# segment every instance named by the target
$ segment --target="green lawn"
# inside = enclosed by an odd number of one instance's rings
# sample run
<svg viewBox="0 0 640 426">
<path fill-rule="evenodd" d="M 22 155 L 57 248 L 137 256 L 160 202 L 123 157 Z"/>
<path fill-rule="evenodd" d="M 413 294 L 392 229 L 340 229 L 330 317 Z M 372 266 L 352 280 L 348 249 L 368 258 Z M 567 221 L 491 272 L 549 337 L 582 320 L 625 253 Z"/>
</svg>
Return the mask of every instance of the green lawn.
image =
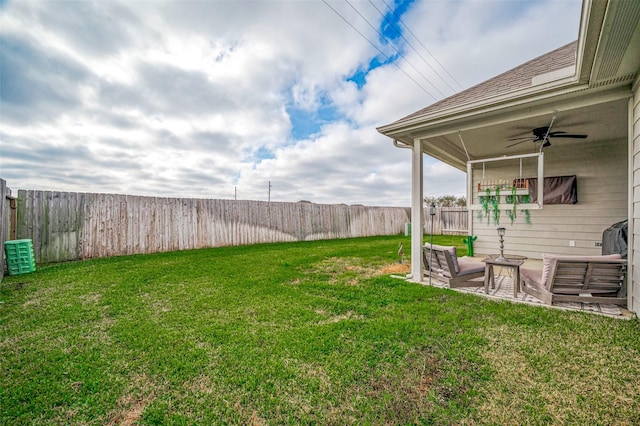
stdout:
<svg viewBox="0 0 640 426">
<path fill-rule="evenodd" d="M 112 258 L 39 267 L 36 273 L 4 278 L 0 286 L 0 424 L 459 424 L 640 424 L 640 323 L 636 320 L 620 320 L 589 314 L 512 304 L 406 282 L 389 276 L 397 259 L 397 245 L 402 241 L 408 254 L 409 238 L 398 236 L 234 247 Z M 461 237 L 435 237 L 434 243 L 457 243 L 460 256 L 466 251 Z"/>
</svg>

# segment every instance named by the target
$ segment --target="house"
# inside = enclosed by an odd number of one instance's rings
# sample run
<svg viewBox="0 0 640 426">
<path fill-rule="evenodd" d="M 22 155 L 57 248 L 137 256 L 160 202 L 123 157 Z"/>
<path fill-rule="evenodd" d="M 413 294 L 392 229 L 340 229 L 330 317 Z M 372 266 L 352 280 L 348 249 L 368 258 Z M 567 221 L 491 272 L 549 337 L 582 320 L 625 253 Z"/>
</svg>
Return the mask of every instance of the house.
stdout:
<svg viewBox="0 0 640 426">
<path fill-rule="evenodd" d="M 390 124 L 379 127 L 378 131 L 392 139 L 397 147 L 410 149 L 412 153 L 412 223 L 424 223 L 423 154 L 427 155 L 467 172 L 467 195 L 470 206 L 470 235 L 476 235 L 475 252 L 482 254 L 496 253 L 499 245 L 495 222 L 487 207 L 486 189 L 493 191 L 503 183 L 524 182 L 536 185 L 535 200 L 523 199 L 518 193 L 515 198 L 500 197 L 500 225 L 506 228 L 504 247 L 506 252 L 540 259 L 542 253 L 600 255 L 603 231 L 619 221 L 629 219 L 628 308 L 640 315 L 640 166 L 640 1 L 583 1 L 578 40 L 532 60 L 485 82 L 440 101 Z M 574 197 L 557 204 L 541 193 L 550 176 L 565 181 L 573 181 Z M 412 270 L 409 278 L 419 281 L 423 275 L 421 259 L 422 226 L 413 226 L 411 249 Z M 524 204 L 517 206 L 513 224 L 507 214 L 514 199 Z"/>
</svg>

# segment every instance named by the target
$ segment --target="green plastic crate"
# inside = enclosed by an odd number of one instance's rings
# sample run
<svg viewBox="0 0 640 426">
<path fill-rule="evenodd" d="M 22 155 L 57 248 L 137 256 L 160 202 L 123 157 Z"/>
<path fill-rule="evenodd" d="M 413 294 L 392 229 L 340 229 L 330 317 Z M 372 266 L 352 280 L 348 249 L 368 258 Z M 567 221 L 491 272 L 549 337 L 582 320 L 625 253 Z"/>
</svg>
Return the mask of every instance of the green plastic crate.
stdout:
<svg viewBox="0 0 640 426">
<path fill-rule="evenodd" d="M 35 259 L 32 240 L 28 239 L 21 240 L 6 241 L 4 245 L 7 267 L 9 275 L 16 275 L 34 272 L 36 269 Z"/>
</svg>

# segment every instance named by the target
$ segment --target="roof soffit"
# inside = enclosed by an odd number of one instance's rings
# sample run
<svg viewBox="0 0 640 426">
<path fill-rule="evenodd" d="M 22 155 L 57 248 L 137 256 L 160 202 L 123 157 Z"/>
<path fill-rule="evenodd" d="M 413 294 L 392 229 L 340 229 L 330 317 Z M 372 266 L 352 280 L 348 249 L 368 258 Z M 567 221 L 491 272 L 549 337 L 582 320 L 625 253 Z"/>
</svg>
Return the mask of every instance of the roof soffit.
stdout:
<svg viewBox="0 0 640 426">
<path fill-rule="evenodd" d="M 593 66 L 589 81 L 591 86 L 607 84 L 621 80 L 633 80 L 637 74 L 640 67 L 640 1 L 616 1 L 609 2 L 597 45 Z"/>
<path fill-rule="evenodd" d="M 598 42 L 601 36 L 601 31 L 605 17 L 608 1 L 590 1 L 586 0 L 583 5 L 577 53 L 578 75 L 578 82 L 586 84 L 589 82 L 589 78 L 593 68 L 593 63 L 596 53 Z"/>
</svg>

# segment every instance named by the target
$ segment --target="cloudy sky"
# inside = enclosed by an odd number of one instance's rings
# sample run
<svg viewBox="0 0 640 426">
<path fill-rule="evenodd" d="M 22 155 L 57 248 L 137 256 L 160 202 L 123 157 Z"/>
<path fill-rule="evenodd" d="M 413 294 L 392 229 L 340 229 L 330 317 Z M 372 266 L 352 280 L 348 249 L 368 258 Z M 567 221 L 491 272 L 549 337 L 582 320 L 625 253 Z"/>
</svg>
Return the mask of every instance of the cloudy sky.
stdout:
<svg viewBox="0 0 640 426">
<path fill-rule="evenodd" d="M 0 0 L 0 175 L 11 188 L 183 197 L 267 200 L 270 181 L 272 201 L 309 201 L 321 203 L 410 206 L 410 151 L 396 148 L 374 129 L 577 39 L 581 2 L 577 0 L 520 1 L 516 0 L 337 0 L 172 1 L 148 0 L 56 1 Z M 463 195 L 466 189 L 463 173 L 425 157 L 425 195 Z"/>
</svg>

